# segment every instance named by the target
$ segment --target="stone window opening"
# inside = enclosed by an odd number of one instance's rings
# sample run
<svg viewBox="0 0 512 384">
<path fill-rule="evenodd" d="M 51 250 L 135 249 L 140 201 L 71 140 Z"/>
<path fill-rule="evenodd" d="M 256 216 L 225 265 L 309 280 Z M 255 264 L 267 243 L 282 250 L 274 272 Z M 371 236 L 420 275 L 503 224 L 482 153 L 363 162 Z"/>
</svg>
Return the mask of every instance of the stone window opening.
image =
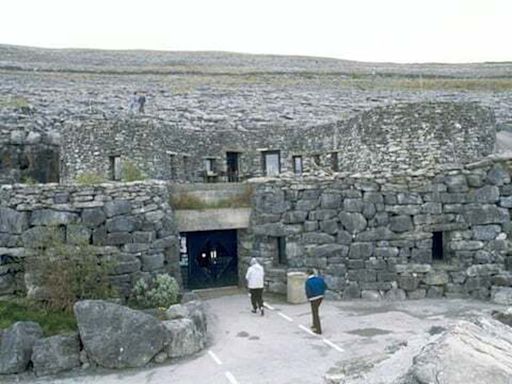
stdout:
<svg viewBox="0 0 512 384">
<path fill-rule="evenodd" d="M 112 155 L 114 156 L 109 156 L 110 166 L 110 179 L 114 181 L 118 181 L 121 180 L 122 171 L 121 166 L 121 160 L 120 156 L 116 155 Z"/>
<path fill-rule="evenodd" d="M 332 152 L 331 155 L 330 160 L 331 158 L 331 167 L 332 171 L 337 172 L 339 171 L 338 154 L 338 152 Z"/>
<path fill-rule="evenodd" d="M 272 151 L 262 151 L 262 165 L 263 171 L 265 176 L 275 176 L 279 175 L 281 171 L 280 160 L 280 151 L 276 150 Z"/>
<path fill-rule="evenodd" d="M 215 159 L 213 158 L 206 158 L 205 161 L 205 168 L 207 176 L 214 176 L 215 174 L 216 168 Z"/>
<path fill-rule="evenodd" d="M 303 161 L 302 156 L 293 156 L 293 170 L 295 175 L 302 175 L 303 171 Z"/>
<path fill-rule="evenodd" d="M 285 266 L 287 265 L 286 244 L 286 238 L 284 237 L 275 237 L 275 248 L 276 252 L 275 253 L 274 264 L 278 266 Z"/>
<path fill-rule="evenodd" d="M 169 158 L 170 174 L 170 180 L 174 180 L 173 181 L 177 179 L 176 164 L 176 155 L 174 154 L 169 154 Z"/>
<path fill-rule="evenodd" d="M 321 158 L 319 154 L 315 155 L 313 155 L 313 162 L 315 166 L 320 166 L 321 164 Z"/>
<path fill-rule="evenodd" d="M 444 251 L 443 236 L 443 232 L 439 231 L 437 232 L 433 232 L 432 240 L 432 257 L 433 261 L 444 261 L 446 260 L 446 256 Z"/>
<path fill-rule="evenodd" d="M 189 155 L 183 155 L 183 178 L 185 181 L 189 181 L 190 176 L 189 175 Z"/>
</svg>

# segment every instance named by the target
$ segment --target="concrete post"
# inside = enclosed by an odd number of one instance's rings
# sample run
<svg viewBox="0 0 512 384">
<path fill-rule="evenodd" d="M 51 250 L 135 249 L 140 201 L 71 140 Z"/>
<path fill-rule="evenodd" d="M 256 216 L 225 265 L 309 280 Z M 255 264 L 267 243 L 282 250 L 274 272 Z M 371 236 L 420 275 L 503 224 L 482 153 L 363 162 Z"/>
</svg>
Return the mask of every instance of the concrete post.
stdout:
<svg viewBox="0 0 512 384">
<path fill-rule="evenodd" d="M 299 304 L 307 302 L 307 298 L 305 294 L 305 282 L 307 278 L 306 274 L 302 272 L 288 272 L 287 275 L 287 302 L 294 304 Z"/>
</svg>

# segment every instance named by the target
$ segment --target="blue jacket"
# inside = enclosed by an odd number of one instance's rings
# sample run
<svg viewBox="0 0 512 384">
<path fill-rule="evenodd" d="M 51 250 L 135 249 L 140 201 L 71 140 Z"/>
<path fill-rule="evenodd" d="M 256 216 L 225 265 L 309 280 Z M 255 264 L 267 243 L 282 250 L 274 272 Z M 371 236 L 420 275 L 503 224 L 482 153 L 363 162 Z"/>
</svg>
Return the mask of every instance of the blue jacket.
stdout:
<svg viewBox="0 0 512 384">
<path fill-rule="evenodd" d="M 311 276 L 306 280 L 305 285 L 306 295 L 309 300 L 317 298 L 323 297 L 324 293 L 327 288 L 327 286 L 323 278 L 319 276 Z"/>
</svg>

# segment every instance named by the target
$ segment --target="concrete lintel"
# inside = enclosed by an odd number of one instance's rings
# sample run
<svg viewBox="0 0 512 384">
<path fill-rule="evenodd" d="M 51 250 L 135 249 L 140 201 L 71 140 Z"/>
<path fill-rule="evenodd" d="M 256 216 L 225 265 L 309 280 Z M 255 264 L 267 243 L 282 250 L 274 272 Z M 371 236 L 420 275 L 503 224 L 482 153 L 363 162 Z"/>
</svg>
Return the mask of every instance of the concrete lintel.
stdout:
<svg viewBox="0 0 512 384">
<path fill-rule="evenodd" d="M 209 231 L 214 230 L 241 229 L 248 228 L 251 209 L 249 208 L 238 208 L 234 209 L 230 208 L 224 208 L 222 209 L 188 210 L 176 210 L 175 215 L 178 225 L 179 232 Z"/>
</svg>

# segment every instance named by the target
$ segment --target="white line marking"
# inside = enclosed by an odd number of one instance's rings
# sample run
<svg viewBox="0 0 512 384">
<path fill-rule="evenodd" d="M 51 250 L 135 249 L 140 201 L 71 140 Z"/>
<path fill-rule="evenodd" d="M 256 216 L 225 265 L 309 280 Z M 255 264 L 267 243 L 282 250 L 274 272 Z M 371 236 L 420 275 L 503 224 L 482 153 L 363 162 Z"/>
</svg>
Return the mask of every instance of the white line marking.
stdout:
<svg viewBox="0 0 512 384">
<path fill-rule="evenodd" d="M 218 365 L 222 365 L 222 362 L 221 361 L 216 355 L 213 351 L 209 350 L 208 353 L 212 358 Z"/>
<path fill-rule="evenodd" d="M 309 334 L 313 336 L 319 336 L 313 332 L 313 331 L 306 327 L 302 325 L 299 325 L 299 329 L 300 328 Z"/>
<path fill-rule="evenodd" d="M 323 342 L 340 352 L 344 352 L 344 350 L 343 349 L 332 342 L 331 341 L 324 338 L 323 337 Z"/>
<path fill-rule="evenodd" d="M 231 384 L 239 384 L 238 382 L 231 372 L 227 371 L 226 370 L 225 375 L 226 377 Z"/>
<path fill-rule="evenodd" d="M 271 310 L 274 310 L 275 308 L 271 306 L 267 303 L 265 301 L 264 305 L 265 307 Z"/>
<path fill-rule="evenodd" d="M 278 315 L 290 322 L 293 322 L 293 319 L 290 317 L 280 312 L 277 312 Z"/>
</svg>

